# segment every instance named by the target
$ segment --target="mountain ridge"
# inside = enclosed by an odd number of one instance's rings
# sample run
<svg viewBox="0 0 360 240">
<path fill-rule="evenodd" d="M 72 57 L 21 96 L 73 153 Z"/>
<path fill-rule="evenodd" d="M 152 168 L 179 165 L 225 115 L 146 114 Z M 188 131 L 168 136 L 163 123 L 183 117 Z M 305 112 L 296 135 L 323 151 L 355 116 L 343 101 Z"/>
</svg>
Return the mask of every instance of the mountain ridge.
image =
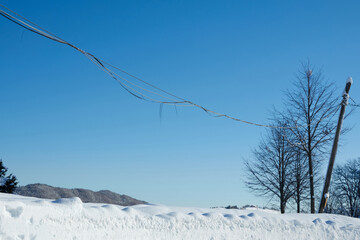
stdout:
<svg viewBox="0 0 360 240">
<path fill-rule="evenodd" d="M 88 189 L 79 188 L 67 189 L 69 188 L 54 187 L 46 184 L 37 183 L 33 184 L 29 184 L 25 186 L 20 186 L 15 190 L 14 194 L 25 196 L 41 198 L 52 199 L 65 198 L 78 197 L 85 203 L 99 203 L 114 204 L 124 206 L 130 206 L 140 204 L 147 204 L 147 202 L 133 198 L 127 195 L 121 194 L 116 193 L 109 190 L 101 190 L 96 192 Z"/>
</svg>

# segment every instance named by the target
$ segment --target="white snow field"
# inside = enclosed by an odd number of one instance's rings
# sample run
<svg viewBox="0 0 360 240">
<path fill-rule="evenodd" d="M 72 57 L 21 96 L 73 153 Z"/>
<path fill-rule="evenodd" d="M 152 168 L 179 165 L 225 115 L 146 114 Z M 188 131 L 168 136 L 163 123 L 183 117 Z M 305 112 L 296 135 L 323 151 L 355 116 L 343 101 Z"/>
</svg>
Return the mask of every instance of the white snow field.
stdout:
<svg viewBox="0 0 360 240">
<path fill-rule="evenodd" d="M 281 214 L 277 212 L 257 209 L 237 210 L 181 207 L 171 207 L 156 205 L 140 205 L 129 207 L 124 207 L 115 205 L 82 203 L 79 198 L 75 198 L 52 200 L 32 198 L 8 194 L 0 194 L 0 239 L 27 239 L 48 240 L 52 239 L 67 240 L 79 240 L 130 239 L 164 239 L 168 240 L 177 239 L 287 239 L 360 239 L 360 219 L 328 214 Z"/>
</svg>

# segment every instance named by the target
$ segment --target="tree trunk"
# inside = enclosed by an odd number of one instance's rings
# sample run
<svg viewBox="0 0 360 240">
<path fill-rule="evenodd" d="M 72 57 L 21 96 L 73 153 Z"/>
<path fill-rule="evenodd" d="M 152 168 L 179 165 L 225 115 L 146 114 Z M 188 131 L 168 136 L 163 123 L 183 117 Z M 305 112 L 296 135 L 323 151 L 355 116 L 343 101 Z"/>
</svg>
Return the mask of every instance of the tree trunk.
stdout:
<svg viewBox="0 0 360 240">
<path fill-rule="evenodd" d="M 307 73 L 307 85 L 308 89 L 307 98 L 307 125 L 308 123 L 307 130 L 308 139 L 307 146 L 307 152 L 309 163 L 309 167 L 310 187 L 310 201 L 311 213 L 313 214 L 315 213 L 315 209 L 314 188 L 314 180 L 313 171 L 312 150 L 312 146 L 311 141 L 312 143 L 311 130 L 311 124 L 312 122 L 310 117 L 311 107 L 311 93 L 310 78 L 313 72 L 309 71 Z"/>
<path fill-rule="evenodd" d="M 285 208 L 286 206 L 283 199 L 282 201 L 281 199 L 280 204 L 281 214 L 284 214 L 285 212 Z"/>
<path fill-rule="evenodd" d="M 297 204 L 297 213 L 300 213 L 300 201 L 301 203 L 300 196 L 300 183 L 301 182 L 297 181 L 297 194 L 296 192 L 297 196 L 297 200 L 296 198 Z"/>
<path fill-rule="evenodd" d="M 280 183 L 280 206 L 281 214 L 285 213 L 285 203 L 286 205 L 284 194 L 284 190 L 283 183 Z"/>
<path fill-rule="evenodd" d="M 311 152 L 308 157 L 309 157 L 309 168 L 310 184 L 310 197 L 311 213 L 314 214 L 315 212 L 315 205 L 314 188 L 314 181 L 313 170 L 312 159 Z"/>
</svg>

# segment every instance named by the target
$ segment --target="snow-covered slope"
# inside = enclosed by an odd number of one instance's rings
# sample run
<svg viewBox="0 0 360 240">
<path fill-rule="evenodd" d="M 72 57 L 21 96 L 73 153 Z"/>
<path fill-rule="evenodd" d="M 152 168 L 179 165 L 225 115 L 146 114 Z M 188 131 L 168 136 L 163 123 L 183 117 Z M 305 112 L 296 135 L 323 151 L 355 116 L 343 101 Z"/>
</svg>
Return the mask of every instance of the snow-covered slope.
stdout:
<svg viewBox="0 0 360 240">
<path fill-rule="evenodd" d="M 0 193 L 0 239 L 38 239 L 42 240 L 59 239 L 63 240 L 68 239 L 74 240 L 84 239 L 88 240 L 93 239 L 99 240 L 110 239 L 164 239 L 168 240 L 175 239 L 285 239 L 360 239 L 360 220 L 343 216 L 324 214 L 319 215 L 301 214 L 288 214 L 282 215 L 277 212 L 254 209 L 239 210 L 214 209 L 179 207 L 170 207 L 155 205 L 140 205 L 129 207 L 125 207 L 114 205 L 84 203 L 78 198 L 47 200 Z"/>
</svg>

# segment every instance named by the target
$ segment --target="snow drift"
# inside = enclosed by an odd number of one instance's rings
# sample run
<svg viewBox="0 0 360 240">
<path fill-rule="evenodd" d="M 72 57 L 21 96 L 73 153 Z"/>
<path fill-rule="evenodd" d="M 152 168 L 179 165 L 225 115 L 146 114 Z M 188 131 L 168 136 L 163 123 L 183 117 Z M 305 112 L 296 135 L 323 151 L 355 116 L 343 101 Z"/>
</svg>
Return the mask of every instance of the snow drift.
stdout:
<svg viewBox="0 0 360 240">
<path fill-rule="evenodd" d="M 55 200 L 40 199 L 7 194 L 0 194 L 0 239 L 30 239 L 34 240 L 67 239 L 75 240 L 86 239 L 168 239 L 295 239 L 360 239 L 360 220 L 343 216 L 327 214 L 286 214 L 282 215 L 277 212 L 257 209 L 237 210 L 178 207 L 169 207 L 157 205 L 139 205 L 128 207 L 124 207 L 116 205 L 83 203 L 79 198 L 66 198 Z"/>
</svg>

